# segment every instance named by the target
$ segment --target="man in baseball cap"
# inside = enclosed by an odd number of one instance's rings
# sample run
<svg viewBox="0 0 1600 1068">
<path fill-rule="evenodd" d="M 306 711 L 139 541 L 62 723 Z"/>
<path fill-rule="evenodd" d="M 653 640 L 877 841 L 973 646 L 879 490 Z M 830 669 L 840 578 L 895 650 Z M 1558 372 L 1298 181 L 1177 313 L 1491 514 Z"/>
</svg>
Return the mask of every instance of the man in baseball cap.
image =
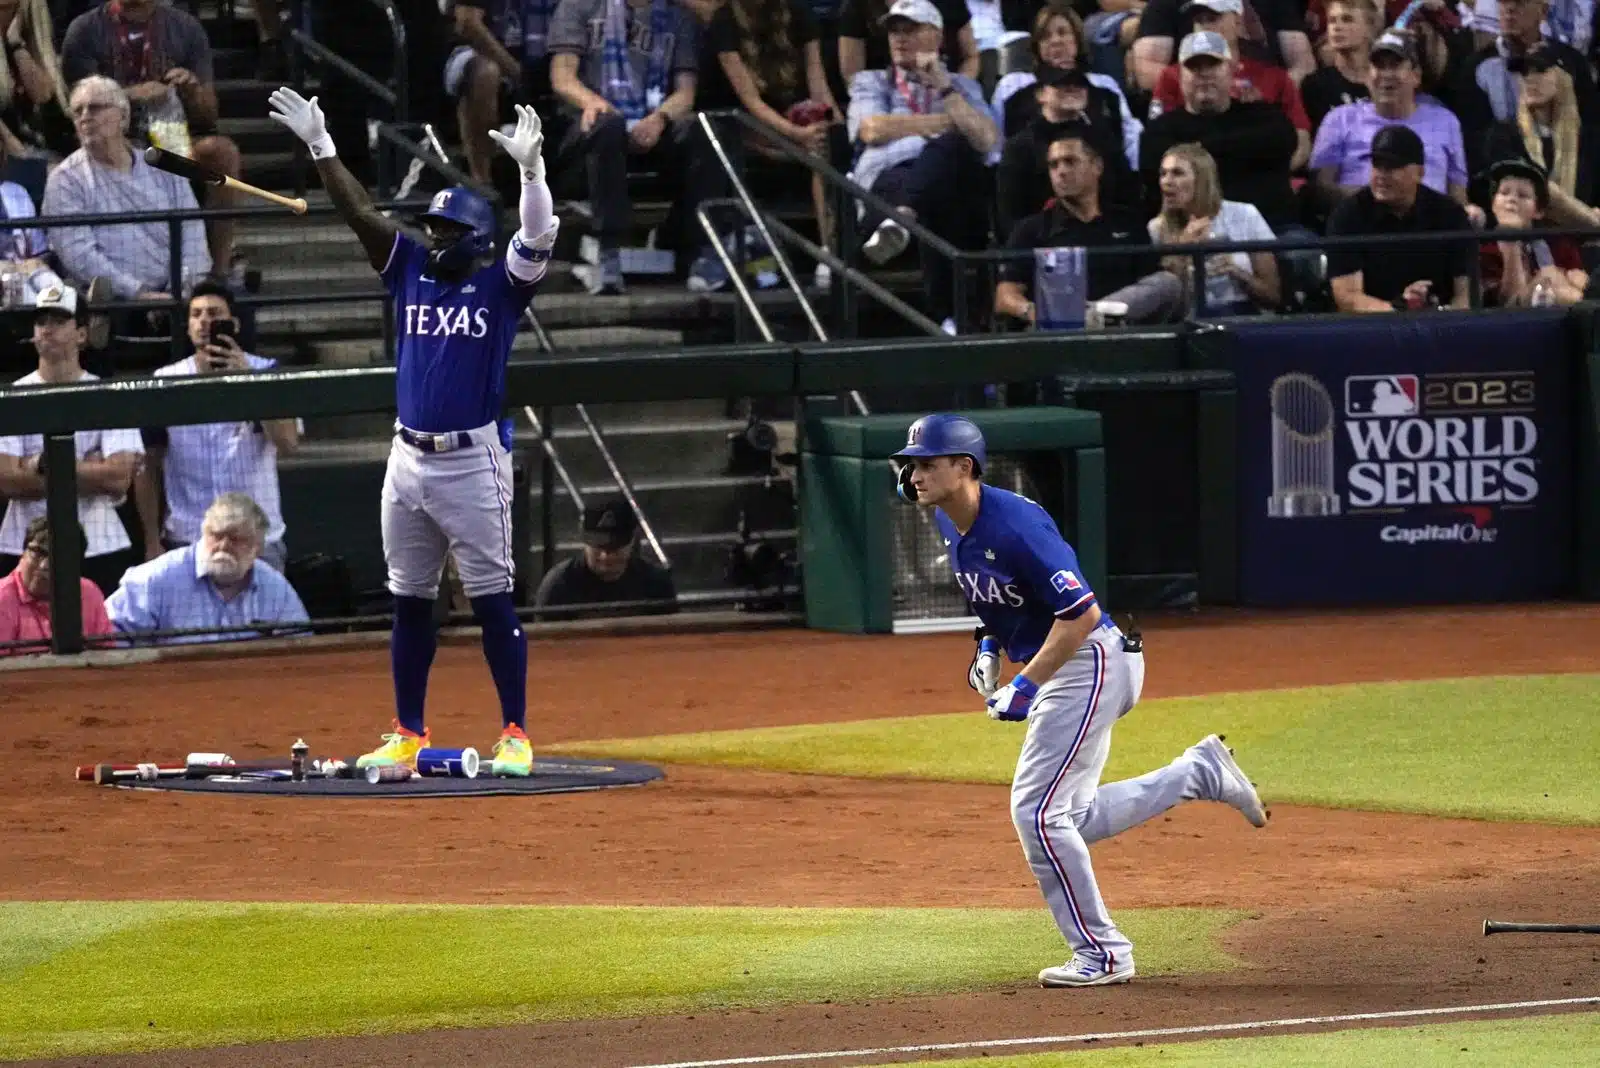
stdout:
<svg viewBox="0 0 1600 1068">
<path fill-rule="evenodd" d="M 1468 307 L 1468 281 L 1476 254 L 1476 243 L 1469 240 L 1454 245 L 1410 244 L 1359 247 L 1337 246 L 1327 249 L 1327 271 L 1336 305 L 1340 311 L 1378 312 L 1443 306 Z M 1423 184 L 1424 144 L 1414 129 L 1393 123 L 1380 129 L 1369 144 L 1370 173 L 1368 186 L 1345 198 L 1333 211 L 1327 229 L 1329 236 L 1466 232 L 1473 227 L 1459 202 Z"/>
<path fill-rule="evenodd" d="M 1235 146 L 1214 154 L 1223 198 L 1253 204 L 1275 231 L 1298 223 L 1299 209 L 1290 184 L 1291 161 L 1299 144 L 1294 126 L 1282 109 L 1259 99 L 1237 99 L 1231 93 L 1235 54 L 1223 35 L 1205 30 L 1185 36 L 1178 49 L 1182 107 L 1166 111 L 1146 124 L 1141 144 L 1141 164 L 1148 189 L 1153 195 L 1161 158 L 1174 146 L 1191 142 Z"/>
<path fill-rule="evenodd" d="M 906 27 L 920 25 L 930 26 L 943 32 L 944 20 L 938 8 L 929 0 L 897 0 L 879 21 L 885 28 L 891 30 L 897 26 Z"/>
<path fill-rule="evenodd" d="M 644 559 L 637 551 L 638 519 L 628 502 L 620 497 L 584 509 L 582 525 L 583 552 L 554 567 L 541 583 L 534 600 L 539 620 L 594 618 L 671 613 L 677 611 L 675 586 L 668 570 Z M 629 604 L 611 608 L 587 607 L 625 602 Z"/>
<path fill-rule="evenodd" d="M 1243 0 L 1190 0 L 1182 10 L 1193 18 L 1194 34 L 1206 33 L 1220 36 L 1226 44 L 1230 62 L 1230 94 L 1235 100 L 1268 102 L 1282 110 L 1297 130 L 1297 146 L 1291 165 L 1297 169 L 1309 157 L 1312 127 L 1296 83 L 1281 66 L 1246 54 L 1241 47 L 1240 32 L 1243 16 Z M 1152 119 L 1165 111 L 1183 108 L 1183 99 L 1180 66 L 1184 61 L 1180 44 L 1179 64 L 1170 65 L 1163 70 L 1154 91 L 1149 114 Z"/>
<path fill-rule="evenodd" d="M 1161 82 L 1165 70 L 1173 63 L 1176 49 L 1186 31 L 1210 31 L 1224 34 L 1236 59 L 1247 53 L 1251 78 L 1257 73 L 1256 62 L 1263 68 L 1275 67 L 1294 83 L 1316 69 L 1316 61 L 1297 5 L 1283 5 L 1243 0 L 1157 0 L 1144 7 L 1132 51 L 1132 68 L 1139 86 L 1162 99 Z M 1242 54 L 1240 44 L 1241 32 L 1247 35 Z"/>
<path fill-rule="evenodd" d="M 946 20 L 940 8 L 930 0 L 895 0 L 882 20 L 888 36 L 889 52 L 887 68 L 857 72 L 850 82 L 850 133 L 858 151 L 850 176 L 896 208 L 890 215 L 864 210 L 860 228 L 869 235 L 861 250 L 867 259 L 880 266 L 897 258 L 909 247 L 911 234 L 904 221 L 912 220 L 958 247 L 981 247 L 987 233 L 985 213 L 973 211 L 969 191 L 989 181 L 984 158 L 1000 144 L 1000 134 L 980 86 L 969 77 L 949 70 L 941 56 Z M 948 331 L 955 331 L 950 260 L 923 249 L 925 308 L 932 319 L 949 318 Z"/>
<path fill-rule="evenodd" d="M 1465 201 L 1468 176 L 1462 126 L 1455 114 L 1428 96 L 1420 94 L 1421 68 L 1415 46 L 1409 34 L 1390 30 L 1379 36 L 1370 49 L 1371 67 L 1368 80 L 1371 97 L 1332 109 L 1323 122 L 1309 163 L 1324 201 L 1330 205 L 1366 186 L 1374 140 L 1387 126 L 1402 125 L 1412 132 L 1423 151 L 1423 181 L 1432 189 Z"/>
</svg>

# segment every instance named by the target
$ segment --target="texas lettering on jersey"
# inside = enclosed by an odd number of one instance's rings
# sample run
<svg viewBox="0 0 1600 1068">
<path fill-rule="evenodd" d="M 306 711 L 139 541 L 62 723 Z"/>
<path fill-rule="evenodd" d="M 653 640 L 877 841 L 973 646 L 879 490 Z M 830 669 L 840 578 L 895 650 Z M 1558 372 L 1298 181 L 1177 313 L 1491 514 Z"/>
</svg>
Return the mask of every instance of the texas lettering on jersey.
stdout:
<svg viewBox="0 0 1600 1068">
<path fill-rule="evenodd" d="M 935 520 L 950 555 L 951 565 L 958 587 L 988 631 L 1001 641 L 1011 662 L 1022 663 L 1034 657 L 1056 619 L 1077 619 L 1095 603 L 1094 595 L 1085 582 L 1074 550 L 1061 536 L 1053 520 L 1038 504 L 1015 493 L 984 485 L 977 519 L 964 536 L 942 511 L 935 511 Z M 1111 626 L 1109 615 L 1100 625 Z"/>
<path fill-rule="evenodd" d="M 494 261 L 453 282 L 434 278 L 428 270 L 428 249 L 403 233 L 397 237 L 390 261 L 382 273 L 396 308 L 396 399 L 400 423 L 413 430 L 430 433 L 471 429 L 497 422 L 502 412 L 506 365 L 522 314 L 534 292 L 536 282 L 523 283 L 511 277 L 504 262 Z"/>
<path fill-rule="evenodd" d="M 480 339 L 487 337 L 489 332 L 489 309 L 481 307 L 438 307 L 426 304 L 406 304 L 404 333 L 411 336 L 444 338 L 458 336 Z"/>
</svg>

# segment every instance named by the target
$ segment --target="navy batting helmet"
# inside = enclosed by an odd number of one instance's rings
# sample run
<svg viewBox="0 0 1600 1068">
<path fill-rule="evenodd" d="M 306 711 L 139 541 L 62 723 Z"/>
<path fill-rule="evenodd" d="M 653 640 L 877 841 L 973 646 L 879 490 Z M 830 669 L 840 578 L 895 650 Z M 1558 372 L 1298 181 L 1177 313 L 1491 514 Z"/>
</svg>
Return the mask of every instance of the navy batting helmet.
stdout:
<svg viewBox="0 0 1600 1068">
<path fill-rule="evenodd" d="M 986 465 L 986 446 L 981 430 L 971 420 L 953 414 L 939 413 L 925 416 L 913 423 L 908 430 L 906 445 L 891 456 L 892 460 L 903 462 L 910 459 L 946 456 L 969 456 L 974 462 L 974 474 L 980 474 Z"/>
<path fill-rule="evenodd" d="M 432 256 L 436 264 L 447 269 L 461 269 L 467 267 L 492 250 L 494 245 L 495 217 L 494 209 L 485 198 L 472 189 L 460 185 L 440 190 L 434 197 L 428 210 L 420 217 L 447 220 L 469 228 L 468 232 L 452 245 L 435 251 Z"/>
</svg>

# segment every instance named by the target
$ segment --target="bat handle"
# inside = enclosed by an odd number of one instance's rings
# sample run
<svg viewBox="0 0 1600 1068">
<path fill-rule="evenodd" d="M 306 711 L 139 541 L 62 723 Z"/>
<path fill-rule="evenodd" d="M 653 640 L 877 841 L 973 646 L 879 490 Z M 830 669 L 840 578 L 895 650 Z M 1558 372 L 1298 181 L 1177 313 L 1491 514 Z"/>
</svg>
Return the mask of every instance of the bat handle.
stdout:
<svg viewBox="0 0 1600 1068">
<path fill-rule="evenodd" d="M 307 201 L 303 198 L 296 197 L 287 201 L 286 205 L 297 215 L 304 215 L 308 208 Z"/>
</svg>

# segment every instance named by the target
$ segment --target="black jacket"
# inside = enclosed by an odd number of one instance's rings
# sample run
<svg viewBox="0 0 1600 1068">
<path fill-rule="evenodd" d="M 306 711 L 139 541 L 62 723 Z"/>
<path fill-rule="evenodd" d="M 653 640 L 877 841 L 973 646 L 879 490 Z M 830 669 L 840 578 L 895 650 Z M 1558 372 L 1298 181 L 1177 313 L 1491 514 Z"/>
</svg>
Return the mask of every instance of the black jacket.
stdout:
<svg viewBox="0 0 1600 1068">
<path fill-rule="evenodd" d="M 1270 103 L 1233 101 L 1226 111 L 1201 116 L 1185 110 L 1168 111 L 1146 125 L 1141 141 L 1140 166 L 1150 206 L 1158 204 L 1157 183 L 1161 159 L 1170 148 L 1188 142 L 1199 142 L 1216 160 L 1223 198 L 1255 204 L 1273 230 L 1298 221 L 1298 212 L 1290 182 L 1290 161 L 1298 143 L 1295 129 L 1282 109 Z"/>
<path fill-rule="evenodd" d="M 1123 145 L 1120 113 L 1113 112 L 1114 120 L 1108 123 L 1091 115 L 1083 122 L 1051 123 L 1037 116 L 1020 132 L 1006 141 L 997 172 L 997 233 L 1008 235 L 1023 218 L 1041 211 L 1052 195 L 1046 160 L 1049 146 L 1056 137 L 1071 131 L 1083 131 L 1088 141 L 1102 157 L 1103 173 L 1100 188 L 1101 203 L 1110 208 L 1138 209 L 1140 200 L 1138 186 L 1127 163 Z"/>
</svg>

